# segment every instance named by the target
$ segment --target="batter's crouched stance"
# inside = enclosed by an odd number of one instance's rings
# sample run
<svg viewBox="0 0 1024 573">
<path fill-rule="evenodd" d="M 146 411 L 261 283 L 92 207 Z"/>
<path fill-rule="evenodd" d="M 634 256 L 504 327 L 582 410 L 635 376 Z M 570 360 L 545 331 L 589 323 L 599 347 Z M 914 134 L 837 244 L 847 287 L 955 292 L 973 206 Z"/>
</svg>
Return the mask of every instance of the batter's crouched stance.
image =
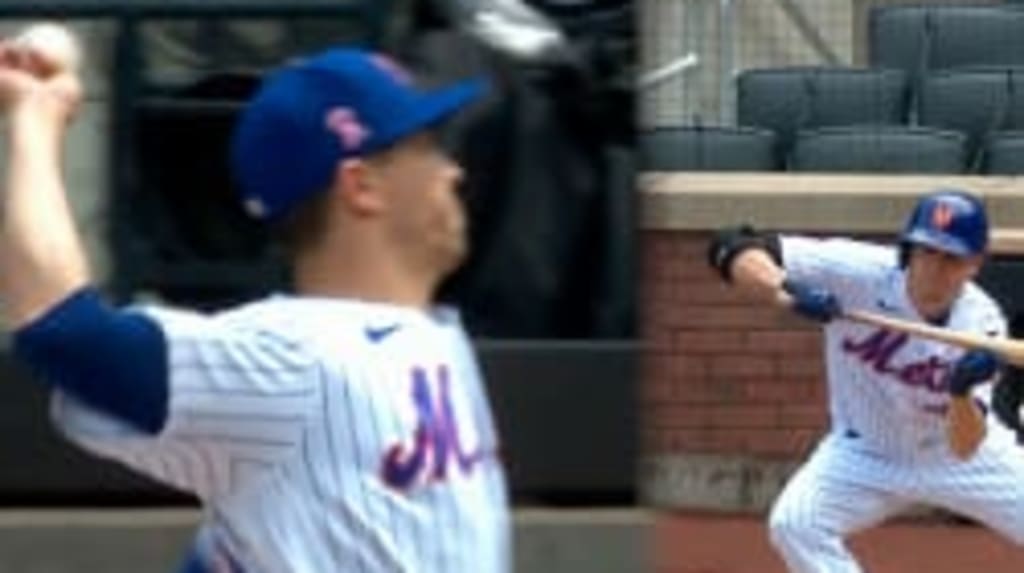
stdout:
<svg viewBox="0 0 1024 573">
<path fill-rule="evenodd" d="M 0 234 L 0 287 L 7 321 L 14 329 L 15 354 L 55 387 L 54 416 L 64 433 L 82 446 L 200 497 L 204 520 L 188 570 L 262 573 L 385 572 L 508 572 L 510 533 L 505 477 L 497 457 L 498 441 L 475 358 L 454 310 L 432 305 L 435 288 L 460 262 L 466 252 L 464 215 L 456 192 L 463 172 L 440 149 L 430 129 L 476 99 L 483 89 L 476 80 L 433 92 L 419 90 L 404 70 L 383 55 L 338 48 L 297 61 L 270 75 L 241 116 L 232 145 L 232 163 L 245 205 L 253 215 L 285 227 L 289 239 L 297 294 L 280 294 L 214 316 L 151 306 L 120 310 L 108 307 L 94 290 L 67 205 L 59 167 L 61 143 L 81 94 L 77 77 L 37 78 L 24 45 L 0 44 L 0 103 L 6 116 L 9 153 Z"/>
<path fill-rule="evenodd" d="M 823 324 L 831 427 L 808 461 L 796 472 L 774 504 L 769 520 L 771 540 L 793 573 L 854 573 L 862 571 L 843 543 L 848 535 L 879 523 L 916 503 L 941 507 L 984 523 L 1019 545 L 1024 542 L 1024 453 L 1016 446 L 1014 433 L 988 413 L 991 381 L 1000 377 L 1001 364 L 992 353 L 970 351 L 840 319 L 842 309 L 861 309 L 987 335 L 1005 335 L 1006 322 L 998 306 L 971 280 L 980 268 L 989 241 L 986 209 L 977 198 L 961 190 L 941 189 L 920 198 L 894 248 L 838 238 L 824 240 L 795 236 L 778 236 L 744 228 L 721 231 L 710 244 L 710 262 L 732 285 L 764 301 L 782 306 Z M 1013 388 L 1001 381 L 998 394 Z"/>
</svg>

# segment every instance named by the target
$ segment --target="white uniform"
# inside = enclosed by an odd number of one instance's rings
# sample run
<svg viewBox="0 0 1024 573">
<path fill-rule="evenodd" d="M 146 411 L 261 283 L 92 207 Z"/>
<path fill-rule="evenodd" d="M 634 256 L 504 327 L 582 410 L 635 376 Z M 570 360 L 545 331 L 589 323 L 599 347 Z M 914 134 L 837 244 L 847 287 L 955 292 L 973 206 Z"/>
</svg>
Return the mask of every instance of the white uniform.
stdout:
<svg viewBox="0 0 1024 573">
<path fill-rule="evenodd" d="M 510 570 L 510 532 L 505 477 L 497 455 L 498 443 L 481 379 L 471 348 L 454 312 L 443 308 L 430 314 L 397 306 L 325 299 L 273 297 L 212 318 L 178 311 L 144 309 L 164 327 L 169 345 L 170 379 L 169 418 L 160 436 L 147 437 L 60 394 L 54 401 L 54 418 L 69 437 L 95 453 L 115 459 L 161 481 L 196 494 L 203 503 L 205 517 L 199 543 L 210 570 L 253 573 L 394 572 L 502 572 Z"/>
<path fill-rule="evenodd" d="M 831 427 L 809 460 L 788 483 L 770 513 L 771 538 L 793 573 L 856 573 L 861 571 L 843 544 L 844 536 L 879 523 L 916 503 L 939 506 L 985 523 L 1018 544 L 1024 544 L 1024 452 L 1016 447 L 1013 434 L 989 415 L 986 438 L 969 461 L 956 460 L 947 445 L 944 415 L 949 403 L 947 377 L 963 349 L 843 320 L 827 323 L 824 333 Z M 896 249 L 841 239 L 821 240 L 799 237 L 782 237 L 782 256 L 788 277 L 830 290 L 843 308 L 869 310 L 921 322 L 906 294 L 906 273 L 898 266 Z M 996 304 L 976 285 L 969 283 L 952 307 L 947 327 L 998 336 L 1006 332 L 1005 320 Z M 986 404 L 991 385 L 976 387 L 975 397 Z"/>
</svg>

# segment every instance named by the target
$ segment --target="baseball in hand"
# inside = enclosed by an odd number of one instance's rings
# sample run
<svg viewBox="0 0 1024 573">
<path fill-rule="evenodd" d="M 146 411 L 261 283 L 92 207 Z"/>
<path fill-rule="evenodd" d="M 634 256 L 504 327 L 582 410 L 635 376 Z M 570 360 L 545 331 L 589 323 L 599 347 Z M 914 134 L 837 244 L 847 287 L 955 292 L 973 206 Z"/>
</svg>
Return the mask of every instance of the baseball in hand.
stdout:
<svg viewBox="0 0 1024 573">
<path fill-rule="evenodd" d="M 79 43 L 73 32 L 67 27 L 61 24 L 53 22 L 42 22 L 31 25 L 26 28 L 13 39 L 15 43 L 30 49 L 40 57 L 43 75 L 48 76 L 63 72 L 76 72 L 80 66 L 82 57 Z"/>
</svg>

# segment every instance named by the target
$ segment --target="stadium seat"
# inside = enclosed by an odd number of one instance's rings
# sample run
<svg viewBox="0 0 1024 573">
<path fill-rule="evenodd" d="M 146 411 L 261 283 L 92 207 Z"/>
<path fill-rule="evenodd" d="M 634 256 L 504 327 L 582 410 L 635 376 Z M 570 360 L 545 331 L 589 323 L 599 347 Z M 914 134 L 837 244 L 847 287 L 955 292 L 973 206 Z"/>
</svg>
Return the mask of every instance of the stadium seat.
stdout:
<svg viewBox="0 0 1024 573">
<path fill-rule="evenodd" d="M 982 151 L 980 172 L 987 174 L 1010 175 L 1019 175 L 1024 174 L 1024 131 L 1007 131 L 993 134 L 985 140 Z"/>
<path fill-rule="evenodd" d="M 742 72 L 737 80 L 737 121 L 740 125 L 771 129 L 777 136 L 780 157 L 784 157 L 791 147 L 793 139 L 800 129 L 847 125 L 885 125 L 905 123 L 907 115 L 907 83 L 905 74 L 898 70 L 869 69 L 834 67 L 792 67 L 788 68 L 753 69 Z"/>
<path fill-rule="evenodd" d="M 639 136 L 640 161 L 643 169 L 651 171 L 770 171 L 779 169 L 780 165 L 774 153 L 775 137 L 771 132 L 760 129 L 723 126 L 681 126 L 683 127 L 660 128 L 642 132 Z"/>
<path fill-rule="evenodd" d="M 838 172 L 935 173 L 963 173 L 966 167 L 965 136 L 956 132 L 916 127 L 894 126 L 876 126 L 872 127 L 835 127 L 801 131 L 798 135 L 789 163 L 790 171 Z"/>
<path fill-rule="evenodd" d="M 1024 67 L 1018 68 L 969 68 L 931 72 L 923 76 L 917 104 L 917 120 L 920 125 L 959 131 L 967 135 L 968 152 L 973 161 L 980 142 L 990 133 L 1001 130 L 1024 128 Z"/>
<path fill-rule="evenodd" d="M 869 13 L 868 50 L 869 65 L 904 70 L 912 80 L 916 80 L 924 71 L 974 65 L 1024 65 L 1024 10 L 1013 6 L 968 6 L 915 5 L 911 6 L 874 6 Z"/>
</svg>

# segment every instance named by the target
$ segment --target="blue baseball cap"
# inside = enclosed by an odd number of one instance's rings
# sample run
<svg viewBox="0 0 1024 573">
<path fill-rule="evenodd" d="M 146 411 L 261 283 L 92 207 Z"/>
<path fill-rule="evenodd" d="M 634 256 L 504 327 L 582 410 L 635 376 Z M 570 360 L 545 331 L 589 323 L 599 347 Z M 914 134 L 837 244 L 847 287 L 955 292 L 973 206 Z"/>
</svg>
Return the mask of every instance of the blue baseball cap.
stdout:
<svg viewBox="0 0 1024 573">
<path fill-rule="evenodd" d="M 268 76 L 242 113 L 235 127 L 231 148 L 231 168 L 245 208 L 250 215 L 265 220 L 277 220 L 304 200 L 325 190 L 332 180 L 339 161 L 370 154 L 388 147 L 401 139 L 434 126 L 475 101 L 484 93 L 485 81 L 476 78 L 434 91 L 418 90 L 411 75 L 391 59 L 383 55 L 357 49 L 332 49 L 286 66 Z"/>
</svg>

